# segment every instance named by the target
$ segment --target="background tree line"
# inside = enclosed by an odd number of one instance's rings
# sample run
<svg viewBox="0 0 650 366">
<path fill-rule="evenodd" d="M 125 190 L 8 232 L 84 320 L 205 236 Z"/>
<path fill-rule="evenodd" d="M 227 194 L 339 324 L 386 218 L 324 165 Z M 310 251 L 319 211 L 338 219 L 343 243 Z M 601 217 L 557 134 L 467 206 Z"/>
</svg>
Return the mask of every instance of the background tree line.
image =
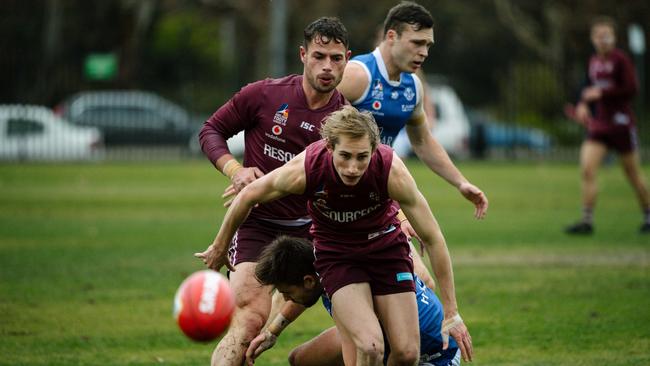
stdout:
<svg viewBox="0 0 650 366">
<path fill-rule="evenodd" d="M 0 68 L 0 103 L 32 103 L 53 106 L 69 95 L 79 90 L 117 88 L 153 90 L 199 113 L 211 113 L 244 84 L 271 75 L 270 16 L 272 0 L 5 0 L 0 3 Z M 585 71 L 585 61 L 592 51 L 588 30 L 590 21 L 595 15 L 607 14 L 618 20 L 618 45 L 627 50 L 627 26 L 632 23 L 650 25 L 650 4 L 646 1 L 605 2 L 596 0 L 422 0 L 421 4 L 430 10 L 435 20 L 435 44 L 431 49 L 423 70 L 428 74 L 442 75 L 457 91 L 468 106 L 489 111 L 502 118 L 554 131 L 566 122 L 561 120 L 562 103 L 571 98 Z M 325 1 L 286 0 L 286 20 L 287 47 L 284 57 L 287 73 L 300 73 L 302 69 L 298 56 L 304 26 L 319 16 L 334 15 L 340 17 L 349 30 L 353 54 L 365 53 L 374 47 L 377 31 L 388 9 L 395 4 L 394 0 L 354 1 L 333 0 Z M 118 61 L 118 74 L 110 81 L 89 81 L 82 72 L 86 57 L 93 53 L 113 53 Z M 647 92 L 639 105 L 643 107 L 648 99 Z"/>
</svg>

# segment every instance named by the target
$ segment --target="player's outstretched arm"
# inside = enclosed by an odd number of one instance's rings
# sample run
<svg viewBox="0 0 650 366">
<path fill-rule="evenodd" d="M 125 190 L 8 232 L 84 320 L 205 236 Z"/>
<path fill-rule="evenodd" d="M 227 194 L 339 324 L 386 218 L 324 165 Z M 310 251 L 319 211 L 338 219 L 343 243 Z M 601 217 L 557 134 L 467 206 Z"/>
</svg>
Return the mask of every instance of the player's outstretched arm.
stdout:
<svg viewBox="0 0 650 366">
<path fill-rule="evenodd" d="M 434 273 L 441 289 L 441 298 L 446 312 L 451 316 L 457 313 L 452 267 L 450 258 L 444 237 L 430 209 L 426 200 L 418 189 L 414 180 L 401 160 L 395 153 L 388 181 L 388 191 L 391 198 L 399 202 L 401 208 L 424 245 L 429 255 Z"/>
<path fill-rule="evenodd" d="M 459 190 L 460 193 L 475 206 L 475 218 L 482 219 L 485 215 L 488 208 L 488 200 L 485 194 L 477 187 L 469 182 L 462 174 L 450 159 L 448 154 L 440 144 L 433 136 L 426 122 L 426 116 L 421 105 L 406 125 L 406 130 L 414 152 L 429 168 Z"/>
<path fill-rule="evenodd" d="M 401 208 L 427 249 L 433 270 L 440 289 L 441 299 L 444 310 L 444 322 L 452 322 L 453 326 L 448 329 L 447 336 L 451 335 L 457 341 L 464 360 L 468 361 L 472 359 L 473 353 L 471 345 L 471 336 L 459 315 L 456 300 L 453 273 L 451 260 L 444 237 L 437 222 L 432 213 L 426 200 L 417 187 L 413 178 L 400 158 L 395 153 L 388 182 L 388 189 L 390 197 L 399 202 Z M 444 343 L 443 348 L 447 347 L 448 343 Z"/>
<path fill-rule="evenodd" d="M 291 194 L 300 194 L 305 191 L 304 151 L 286 164 L 247 186 L 239 193 L 226 213 L 221 227 L 212 244 L 203 252 L 194 254 L 199 258 L 210 268 L 218 270 L 225 264 L 231 272 L 236 270 L 227 258 L 228 245 L 237 230 L 247 217 L 251 210 L 256 204 L 269 202 Z"/>
</svg>

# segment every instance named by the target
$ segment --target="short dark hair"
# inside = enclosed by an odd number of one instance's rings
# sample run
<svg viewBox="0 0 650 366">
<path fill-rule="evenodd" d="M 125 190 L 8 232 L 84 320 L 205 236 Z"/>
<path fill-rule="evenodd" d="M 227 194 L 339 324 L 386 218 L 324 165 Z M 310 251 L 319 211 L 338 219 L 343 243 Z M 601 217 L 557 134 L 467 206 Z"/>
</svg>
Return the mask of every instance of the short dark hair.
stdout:
<svg viewBox="0 0 650 366">
<path fill-rule="evenodd" d="M 275 285 L 279 284 L 296 285 L 302 285 L 304 276 L 317 274 L 313 265 L 314 260 L 315 260 L 312 243 L 306 239 L 287 236 L 280 236 L 271 242 L 262 252 L 257 262 L 255 269 L 255 277 L 262 285 Z"/>
<path fill-rule="evenodd" d="M 416 31 L 422 29 L 433 28 L 433 19 L 429 11 L 422 6 L 414 2 L 408 1 L 404 1 L 390 9 L 384 22 L 384 36 L 391 29 L 395 30 L 398 35 L 401 35 L 407 24 L 413 26 Z"/>
<path fill-rule="evenodd" d="M 312 40 L 315 40 L 324 44 L 328 43 L 332 40 L 345 46 L 346 50 L 349 49 L 349 38 L 347 29 L 339 19 L 335 17 L 321 17 L 309 24 L 304 30 L 304 41 L 303 46 L 307 49 Z"/>
</svg>

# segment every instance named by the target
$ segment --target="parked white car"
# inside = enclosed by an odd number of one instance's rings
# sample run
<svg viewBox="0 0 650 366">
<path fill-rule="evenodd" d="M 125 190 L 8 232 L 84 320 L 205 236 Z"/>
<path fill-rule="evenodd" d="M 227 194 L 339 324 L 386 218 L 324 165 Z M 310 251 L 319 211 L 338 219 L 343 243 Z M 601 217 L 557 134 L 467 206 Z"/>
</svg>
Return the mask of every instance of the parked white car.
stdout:
<svg viewBox="0 0 650 366">
<path fill-rule="evenodd" d="M 227 140 L 227 145 L 232 155 L 240 157 L 243 156 L 245 147 L 245 141 L 244 131 L 239 132 Z M 202 154 L 198 134 L 201 130 L 197 130 L 191 137 L 188 143 L 188 146 L 191 153 L 197 155 Z"/>
<path fill-rule="evenodd" d="M 90 127 L 82 127 L 76 126 L 57 116 L 50 109 L 41 106 L 27 105 L 0 105 L 0 159 L 5 160 L 86 160 L 100 158 L 103 152 L 103 142 L 102 135 L 98 129 Z"/>
<path fill-rule="evenodd" d="M 450 156 L 463 157 L 467 155 L 469 150 L 470 124 L 461 102 L 455 91 L 450 86 L 442 84 L 437 84 L 433 85 L 428 85 L 429 99 L 434 106 L 435 112 L 435 119 L 432 134 Z M 404 128 L 397 137 L 393 146 L 397 154 L 402 157 L 406 157 L 412 154 L 412 149 Z"/>
</svg>

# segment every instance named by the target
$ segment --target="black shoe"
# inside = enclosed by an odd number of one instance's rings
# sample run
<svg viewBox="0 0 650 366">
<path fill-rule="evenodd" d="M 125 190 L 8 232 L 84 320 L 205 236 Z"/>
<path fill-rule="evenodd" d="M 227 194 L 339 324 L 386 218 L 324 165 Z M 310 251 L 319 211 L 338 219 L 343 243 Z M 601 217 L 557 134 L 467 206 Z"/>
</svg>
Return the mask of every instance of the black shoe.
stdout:
<svg viewBox="0 0 650 366">
<path fill-rule="evenodd" d="M 650 234 L 650 222 L 646 222 L 642 224 L 639 230 L 640 233 L 643 234 Z"/>
<path fill-rule="evenodd" d="M 579 222 L 577 223 L 572 225 L 565 228 L 565 233 L 569 234 L 588 235 L 593 233 L 593 226 L 591 223 L 583 222 Z"/>
</svg>

